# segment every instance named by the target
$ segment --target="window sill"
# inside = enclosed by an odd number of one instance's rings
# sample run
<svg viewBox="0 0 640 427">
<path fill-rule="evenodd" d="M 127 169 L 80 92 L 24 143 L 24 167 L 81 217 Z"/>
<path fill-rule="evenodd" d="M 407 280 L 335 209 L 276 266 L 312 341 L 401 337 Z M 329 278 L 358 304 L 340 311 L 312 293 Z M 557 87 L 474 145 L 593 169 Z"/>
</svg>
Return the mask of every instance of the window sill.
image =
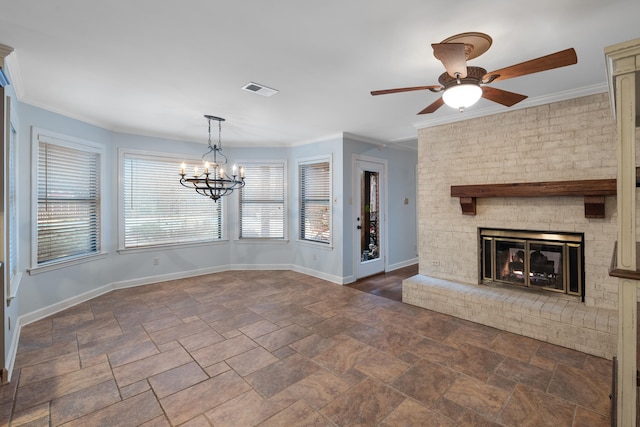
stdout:
<svg viewBox="0 0 640 427">
<path fill-rule="evenodd" d="M 26 270 L 30 275 L 34 275 L 72 266 L 94 261 L 100 259 L 106 258 L 108 254 L 107 252 L 103 252 L 98 254 L 81 257 L 66 261 L 63 261 L 45 265 L 33 267 Z"/>
</svg>

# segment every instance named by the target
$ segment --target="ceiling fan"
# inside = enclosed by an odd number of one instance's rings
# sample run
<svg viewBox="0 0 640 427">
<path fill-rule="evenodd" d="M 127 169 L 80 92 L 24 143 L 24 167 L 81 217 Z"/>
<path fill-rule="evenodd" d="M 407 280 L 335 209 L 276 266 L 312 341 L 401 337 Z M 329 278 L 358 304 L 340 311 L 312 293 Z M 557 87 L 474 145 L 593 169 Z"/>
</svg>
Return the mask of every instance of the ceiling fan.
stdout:
<svg viewBox="0 0 640 427">
<path fill-rule="evenodd" d="M 442 96 L 417 114 L 425 114 L 432 113 L 445 104 L 462 111 L 476 102 L 482 97 L 497 103 L 510 107 L 524 100 L 527 96 L 487 86 L 493 82 L 535 73 L 578 63 L 575 50 L 571 48 L 490 72 L 481 67 L 467 66 L 467 61 L 476 58 L 488 50 L 492 43 L 491 37 L 485 34 L 476 32 L 467 32 L 450 37 L 439 43 L 432 44 L 434 55 L 444 66 L 447 71 L 438 77 L 439 85 L 410 87 L 372 91 L 371 95 L 378 95 L 423 90 L 429 90 L 433 92 L 443 92 Z"/>
</svg>

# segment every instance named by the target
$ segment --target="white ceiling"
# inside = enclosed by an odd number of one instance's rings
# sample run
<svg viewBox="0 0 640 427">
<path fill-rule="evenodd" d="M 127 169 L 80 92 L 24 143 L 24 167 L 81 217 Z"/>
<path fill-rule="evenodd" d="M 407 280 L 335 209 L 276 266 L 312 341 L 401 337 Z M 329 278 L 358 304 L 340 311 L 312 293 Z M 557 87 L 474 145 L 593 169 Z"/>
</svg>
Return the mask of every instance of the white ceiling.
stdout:
<svg viewBox="0 0 640 427">
<path fill-rule="evenodd" d="M 0 43 L 16 49 L 8 61 L 19 100 L 116 131 L 206 143 L 206 114 L 225 117 L 221 139 L 226 146 L 288 146 L 322 139 L 346 132 L 379 142 L 400 144 L 416 137 L 416 128 L 508 110 L 485 99 L 461 114 L 445 106 L 432 115 L 415 115 L 440 95 L 425 91 L 371 97 L 370 90 L 437 84 L 437 78 L 445 69 L 434 57 L 430 45 L 458 33 L 473 31 L 487 33 L 493 38 L 493 45 L 485 54 L 469 63 L 490 71 L 571 47 L 576 48 L 579 64 L 496 83 L 492 86 L 530 96 L 515 108 L 607 91 L 603 49 L 607 46 L 640 37 L 640 0 L 621 0 L 455 1 L 401 0 L 239 0 L 231 1 L 209 0 L 114 0 L 99 2 L 83 0 L 0 0 Z M 281 92 L 268 98 L 239 89 L 251 80 Z"/>
</svg>

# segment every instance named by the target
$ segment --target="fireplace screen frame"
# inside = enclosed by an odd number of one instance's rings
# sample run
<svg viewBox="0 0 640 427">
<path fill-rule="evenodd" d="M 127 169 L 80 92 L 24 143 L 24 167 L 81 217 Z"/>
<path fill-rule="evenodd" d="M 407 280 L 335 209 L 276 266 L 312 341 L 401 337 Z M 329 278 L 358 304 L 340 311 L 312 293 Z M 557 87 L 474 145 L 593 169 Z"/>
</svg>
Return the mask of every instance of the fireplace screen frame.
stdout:
<svg viewBox="0 0 640 427">
<path fill-rule="evenodd" d="M 579 298 L 584 301 L 584 233 L 479 228 L 478 232 L 479 254 L 479 284 L 494 284 L 557 293 Z M 517 248 L 521 259 L 515 260 L 501 258 L 500 263 L 508 262 L 510 271 L 515 263 L 522 267 L 519 275 L 504 278 L 503 272 L 498 273 L 498 252 L 495 248 L 499 246 L 508 248 L 515 253 Z M 532 254 L 537 251 L 531 248 L 539 249 L 543 247 L 547 249 L 546 255 L 554 255 L 556 259 L 555 263 L 560 263 L 556 272 L 552 269 L 546 274 L 532 268 Z M 489 258 L 484 257 L 489 251 Z M 548 261 L 551 266 L 555 262 Z"/>
</svg>

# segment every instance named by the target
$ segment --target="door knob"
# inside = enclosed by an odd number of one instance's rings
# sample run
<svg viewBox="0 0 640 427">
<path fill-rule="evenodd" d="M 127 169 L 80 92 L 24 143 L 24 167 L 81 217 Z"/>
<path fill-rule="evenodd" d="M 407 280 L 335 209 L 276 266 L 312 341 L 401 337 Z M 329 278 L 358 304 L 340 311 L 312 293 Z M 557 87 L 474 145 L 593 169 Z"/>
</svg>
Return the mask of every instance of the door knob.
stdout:
<svg viewBox="0 0 640 427">
<path fill-rule="evenodd" d="M 358 231 L 359 230 L 362 228 L 359 224 L 357 227 Z"/>
</svg>

